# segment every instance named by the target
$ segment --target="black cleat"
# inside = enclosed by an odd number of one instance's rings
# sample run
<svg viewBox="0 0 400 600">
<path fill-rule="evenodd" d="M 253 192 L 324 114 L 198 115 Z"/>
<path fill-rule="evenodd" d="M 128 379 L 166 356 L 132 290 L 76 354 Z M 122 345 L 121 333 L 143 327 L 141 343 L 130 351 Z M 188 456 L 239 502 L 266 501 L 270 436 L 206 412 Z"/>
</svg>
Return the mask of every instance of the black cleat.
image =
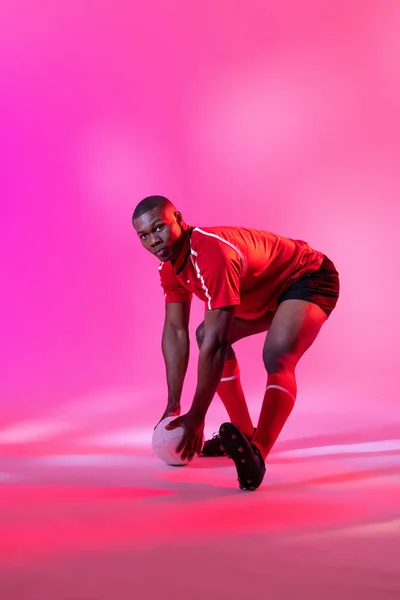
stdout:
<svg viewBox="0 0 400 600">
<path fill-rule="evenodd" d="M 222 444 L 219 434 L 214 434 L 212 438 L 204 443 L 201 454 L 205 456 L 214 457 L 221 457 L 226 455 L 225 451 Z"/>
<path fill-rule="evenodd" d="M 214 434 L 210 440 L 205 441 L 201 454 L 205 456 L 212 457 L 217 457 L 228 456 L 229 452 L 227 453 L 223 445 L 220 434 Z M 248 441 L 251 442 L 251 437 L 245 436 Z"/>
<path fill-rule="evenodd" d="M 230 423 L 226 423 L 221 425 L 219 434 L 221 442 L 227 455 L 231 457 L 235 463 L 240 488 L 253 491 L 259 487 L 263 480 L 266 470 L 264 461 L 258 448 L 249 441 L 248 437 L 243 434 L 236 426 Z"/>
</svg>

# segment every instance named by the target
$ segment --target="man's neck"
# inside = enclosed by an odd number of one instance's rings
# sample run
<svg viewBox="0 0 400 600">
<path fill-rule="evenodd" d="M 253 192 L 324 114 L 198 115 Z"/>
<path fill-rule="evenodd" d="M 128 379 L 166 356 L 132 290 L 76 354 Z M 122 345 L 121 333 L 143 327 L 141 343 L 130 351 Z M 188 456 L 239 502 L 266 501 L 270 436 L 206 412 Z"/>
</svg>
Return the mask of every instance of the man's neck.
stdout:
<svg viewBox="0 0 400 600">
<path fill-rule="evenodd" d="M 182 234 L 179 241 L 179 249 L 176 258 L 171 259 L 171 263 L 175 266 L 178 262 L 178 268 L 185 259 L 188 250 L 189 242 L 191 234 L 193 228 L 188 225 L 184 224 L 182 227 Z"/>
</svg>

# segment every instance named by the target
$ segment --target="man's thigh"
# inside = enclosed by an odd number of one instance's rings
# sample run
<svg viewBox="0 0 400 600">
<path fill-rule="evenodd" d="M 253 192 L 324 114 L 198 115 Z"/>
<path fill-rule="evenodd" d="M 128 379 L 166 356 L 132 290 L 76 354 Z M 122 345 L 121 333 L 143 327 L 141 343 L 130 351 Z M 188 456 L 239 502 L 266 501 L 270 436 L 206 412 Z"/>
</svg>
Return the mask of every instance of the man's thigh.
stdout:
<svg viewBox="0 0 400 600">
<path fill-rule="evenodd" d="M 291 299 L 285 301 L 280 304 L 271 322 L 266 339 L 263 352 L 264 362 L 268 363 L 269 359 L 276 357 L 289 360 L 295 364 L 311 345 L 315 340 L 322 326 L 328 317 L 323 310 L 315 304 L 304 300 Z"/>
<path fill-rule="evenodd" d="M 275 315 L 275 311 L 270 311 L 264 316 L 255 320 L 247 320 L 238 318 L 234 318 L 230 329 L 229 342 L 231 345 L 240 340 L 247 337 L 261 333 L 266 332 L 269 328 Z"/>
</svg>

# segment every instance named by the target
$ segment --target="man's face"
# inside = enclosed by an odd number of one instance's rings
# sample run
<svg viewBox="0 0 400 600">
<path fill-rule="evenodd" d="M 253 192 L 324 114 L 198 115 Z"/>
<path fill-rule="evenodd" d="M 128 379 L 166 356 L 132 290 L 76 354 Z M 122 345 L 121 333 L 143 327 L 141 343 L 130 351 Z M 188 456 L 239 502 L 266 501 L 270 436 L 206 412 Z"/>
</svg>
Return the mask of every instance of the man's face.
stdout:
<svg viewBox="0 0 400 600">
<path fill-rule="evenodd" d="M 139 237 L 144 248 L 156 256 L 160 261 L 164 262 L 176 259 L 180 250 L 183 231 L 181 226 L 182 216 L 171 207 L 169 208 L 154 208 L 133 221 L 133 225 Z"/>
</svg>

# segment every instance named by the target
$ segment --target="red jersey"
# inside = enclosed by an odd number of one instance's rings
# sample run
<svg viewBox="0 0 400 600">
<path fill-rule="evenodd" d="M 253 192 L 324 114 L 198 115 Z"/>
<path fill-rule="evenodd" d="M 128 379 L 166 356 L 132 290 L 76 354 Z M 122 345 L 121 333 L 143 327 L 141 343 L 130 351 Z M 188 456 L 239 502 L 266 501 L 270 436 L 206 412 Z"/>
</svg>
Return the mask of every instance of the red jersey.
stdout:
<svg viewBox="0 0 400 600">
<path fill-rule="evenodd" d="M 191 299 L 193 294 L 205 302 L 205 310 L 211 310 L 227 306 L 236 306 L 235 316 L 244 319 L 255 319 L 276 308 L 278 298 L 288 286 L 301 277 L 318 270 L 323 260 L 323 253 L 313 250 L 306 242 L 287 238 L 265 231 L 236 227 L 194 227 L 188 235 L 180 255 L 175 263 L 167 262 L 161 264 L 159 269 L 166 302 L 183 302 Z"/>
</svg>

